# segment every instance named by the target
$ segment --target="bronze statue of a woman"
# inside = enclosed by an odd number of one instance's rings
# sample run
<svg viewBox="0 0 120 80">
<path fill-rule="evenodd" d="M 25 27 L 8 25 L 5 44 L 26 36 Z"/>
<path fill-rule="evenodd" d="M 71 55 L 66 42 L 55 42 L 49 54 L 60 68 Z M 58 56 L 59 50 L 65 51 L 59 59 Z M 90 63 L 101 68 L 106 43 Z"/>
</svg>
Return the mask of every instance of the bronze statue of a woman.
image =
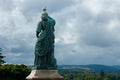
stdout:
<svg viewBox="0 0 120 80">
<path fill-rule="evenodd" d="M 45 8 L 44 11 L 41 16 L 41 20 L 38 24 L 38 26 L 36 32 L 37 41 L 35 47 L 35 58 L 34 65 L 35 69 L 42 70 L 55 70 L 57 69 L 56 60 L 54 56 L 54 37 L 55 39 L 54 32 L 55 20 L 53 18 L 49 17 L 46 11 L 45 12 Z"/>
</svg>

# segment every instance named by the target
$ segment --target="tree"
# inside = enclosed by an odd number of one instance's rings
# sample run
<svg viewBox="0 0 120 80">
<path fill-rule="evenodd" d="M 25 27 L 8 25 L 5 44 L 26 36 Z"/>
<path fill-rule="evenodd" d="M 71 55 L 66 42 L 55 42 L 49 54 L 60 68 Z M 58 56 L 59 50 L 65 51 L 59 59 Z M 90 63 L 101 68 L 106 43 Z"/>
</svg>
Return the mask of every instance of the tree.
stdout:
<svg viewBox="0 0 120 80">
<path fill-rule="evenodd" d="M 103 80 L 105 75 L 105 73 L 102 69 L 100 73 L 101 80 Z"/>
<path fill-rule="evenodd" d="M 2 59 L 6 57 L 2 55 L 2 49 L 0 47 L 0 65 L 4 64 L 6 62 Z"/>
</svg>

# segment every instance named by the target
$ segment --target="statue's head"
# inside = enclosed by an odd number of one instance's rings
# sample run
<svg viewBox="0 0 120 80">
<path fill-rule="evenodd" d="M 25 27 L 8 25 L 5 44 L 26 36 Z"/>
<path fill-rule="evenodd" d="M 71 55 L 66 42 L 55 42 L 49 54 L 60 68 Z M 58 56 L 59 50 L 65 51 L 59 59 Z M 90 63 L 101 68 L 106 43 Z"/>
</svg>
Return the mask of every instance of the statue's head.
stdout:
<svg viewBox="0 0 120 80">
<path fill-rule="evenodd" d="M 47 12 L 44 11 L 41 16 L 41 19 L 45 21 L 48 19 L 48 15 Z"/>
</svg>

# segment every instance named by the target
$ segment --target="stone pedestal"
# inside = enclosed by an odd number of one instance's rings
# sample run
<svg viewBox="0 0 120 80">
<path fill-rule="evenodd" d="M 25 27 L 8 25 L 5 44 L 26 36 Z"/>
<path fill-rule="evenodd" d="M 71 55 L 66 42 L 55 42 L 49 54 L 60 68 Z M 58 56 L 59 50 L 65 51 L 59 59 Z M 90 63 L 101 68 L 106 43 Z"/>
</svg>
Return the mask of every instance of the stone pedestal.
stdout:
<svg viewBox="0 0 120 80">
<path fill-rule="evenodd" d="M 29 76 L 25 78 L 28 80 L 64 80 L 62 76 L 59 74 L 57 70 L 32 70 Z"/>
</svg>

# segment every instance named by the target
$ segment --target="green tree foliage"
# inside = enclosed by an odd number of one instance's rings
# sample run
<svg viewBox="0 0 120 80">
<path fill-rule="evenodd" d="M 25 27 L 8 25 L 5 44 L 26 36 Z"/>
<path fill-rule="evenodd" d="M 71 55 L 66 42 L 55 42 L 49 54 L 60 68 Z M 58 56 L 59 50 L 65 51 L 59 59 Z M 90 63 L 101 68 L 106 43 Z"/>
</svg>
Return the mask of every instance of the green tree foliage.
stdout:
<svg viewBox="0 0 120 80">
<path fill-rule="evenodd" d="M 105 74 L 105 73 L 102 69 L 100 73 L 101 80 L 104 80 Z"/>
<path fill-rule="evenodd" d="M 5 56 L 2 55 L 2 49 L 0 47 L 0 65 L 4 64 L 5 62 L 3 59 Z"/>
<path fill-rule="evenodd" d="M 74 80 L 120 80 L 120 74 L 115 74 L 117 73 L 112 74 L 110 73 L 106 73 L 108 74 L 103 77 L 100 76 L 100 74 L 96 74 L 90 73 L 87 74 L 83 73 L 79 73 L 81 74 L 76 74 L 73 79 Z M 65 76 L 65 80 L 70 80 L 70 76 L 68 75 L 69 76 Z"/>
<path fill-rule="evenodd" d="M 28 76 L 31 70 L 30 68 L 26 68 L 28 67 L 26 66 L 22 64 L 23 65 L 17 65 L 10 64 L 6 65 L 0 66 L 0 80 L 19 80 L 17 79 L 21 80 L 25 80 L 26 76 Z"/>
<path fill-rule="evenodd" d="M 64 75 L 64 80 L 120 80 L 120 73 L 107 73 L 102 70 L 101 71 L 100 73 L 94 73 L 87 71 L 89 72 L 84 71 L 86 72 L 75 73 L 77 74 L 73 73 L 74 74 L 70 73 L 67 73 L 67 71 L 62 71 L 66 73 L 64 74 L 63 72 L 62 75 Z M 68 71 L 69 72 L 72 70 Z M 71 76 L 72 74 L 72 78 Z"/>
<path fill-rule="evenodd" d="M 109 80 L 109 78 L 105 77 L 104 80 Z"/>
</svg>

